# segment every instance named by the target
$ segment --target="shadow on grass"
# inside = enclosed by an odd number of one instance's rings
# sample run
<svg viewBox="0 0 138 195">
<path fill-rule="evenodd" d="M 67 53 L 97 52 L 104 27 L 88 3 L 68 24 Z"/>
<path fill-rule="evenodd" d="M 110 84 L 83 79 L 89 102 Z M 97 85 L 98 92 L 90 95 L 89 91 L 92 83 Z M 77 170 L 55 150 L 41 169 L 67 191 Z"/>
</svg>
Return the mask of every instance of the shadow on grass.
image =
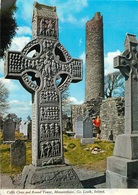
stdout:
<svg viewBox="0 0 138 195">
<path fill-rule="evenodd" d="M 102 175 L 104 176 L 100 176 L 85 180 L 81 181 L 83 187 L 86 188 L 97 188 L 94 186 L 105 183 L 106 181 L 106 174 Z"/>
</svg>

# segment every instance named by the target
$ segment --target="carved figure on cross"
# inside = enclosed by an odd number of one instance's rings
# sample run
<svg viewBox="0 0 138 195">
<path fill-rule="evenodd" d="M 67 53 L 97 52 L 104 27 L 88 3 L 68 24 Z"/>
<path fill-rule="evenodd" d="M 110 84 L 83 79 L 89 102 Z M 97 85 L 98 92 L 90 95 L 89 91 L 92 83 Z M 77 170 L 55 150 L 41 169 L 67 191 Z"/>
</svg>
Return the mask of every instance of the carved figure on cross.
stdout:
<svg viewBox="0 0 138 195">
<path fill-rule="evenodd" d="M 41 5 L 35 2 L 34 7 L 35 7 L 33 17 L 33 33 L 34 39 L 25 46 L 21 52 L 15 51 L 8 51 L 6 56 L 5 67 L 5 78 L 12 79 L 18 79 L 26 90 L 32 93 L 33 112 L 32 121 L 32 164 L 35 166 L 42 166 L 54 164 L 59 164 L 64 163 L 63 151 L 62 124 L 61 94 L 72 82 L 77 82 L 82 80 L 82 60 L 76 59 L 71 57 L 66 49 L 62 46 L 58 40 L 58 29 L 56 11 L 55 7 L 51 7 L 45 6 L 45 12 L 47 12 L 44 16 L 39 13 L 39 8 Z M 45 25 L 49 26 L 46 29 Z M 49 32 L 47 31 L 49 28 Z"/>
</svg>

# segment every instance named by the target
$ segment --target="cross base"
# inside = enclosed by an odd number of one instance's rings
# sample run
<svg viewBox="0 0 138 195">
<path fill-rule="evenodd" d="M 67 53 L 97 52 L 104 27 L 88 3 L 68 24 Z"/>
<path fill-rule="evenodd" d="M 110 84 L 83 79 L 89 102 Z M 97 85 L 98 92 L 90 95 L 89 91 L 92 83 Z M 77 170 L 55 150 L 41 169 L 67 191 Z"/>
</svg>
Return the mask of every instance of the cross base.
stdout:
<svg viewBox="0 0 138 195">
<path fill-rule="evenodd" d="M 125 134 L 117 136 L 115 144 L 113 156 L 107 158 L 107 162 L 106 179 L 106 187 L 109 188 L 138 188 L 138 151 L 136 147 L 137 147 L 138 139 L 138 135 L 136 134 Z"/>
<path fill-rule="evenodd" d="M 83 188 L 81 183 L 77 175 L 71 166 L 63 165 L 52 166 L 42 167 L 35 167 L 32 165 L 28 165 L 30 166 L 25 166 L 22 173 L 22 179 L 21 181 L 23 189 L 54 189 L 52 188 L 61 189 L 79 189 Z"/>
<path fill-rule="evenodd" d="M 106 179 L 106 188 L 138 188 L 138 160 L 129 160 L 117 157 L 111 156 L 113 157 L 108 157 L 107 162 Z"/>
</svg>

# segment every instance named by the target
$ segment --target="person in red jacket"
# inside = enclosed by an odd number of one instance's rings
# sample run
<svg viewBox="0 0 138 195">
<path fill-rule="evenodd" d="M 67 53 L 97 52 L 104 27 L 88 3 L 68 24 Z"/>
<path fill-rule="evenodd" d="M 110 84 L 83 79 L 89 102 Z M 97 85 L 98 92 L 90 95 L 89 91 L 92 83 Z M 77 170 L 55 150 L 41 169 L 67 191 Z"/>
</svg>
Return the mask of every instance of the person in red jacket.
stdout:
<svg viewBox="0 0 138 195">
<path fill-rule="evenodd" d="M 92 123 L 96 128 L 97 133 L 97 137 L 95 138 L 100 139 L 100 134 L 101 132 L 100 127 L 101 123 L 100 116 L 96 116 L 98 117 L 96 118 L 92 121 Z"/>
</svg>

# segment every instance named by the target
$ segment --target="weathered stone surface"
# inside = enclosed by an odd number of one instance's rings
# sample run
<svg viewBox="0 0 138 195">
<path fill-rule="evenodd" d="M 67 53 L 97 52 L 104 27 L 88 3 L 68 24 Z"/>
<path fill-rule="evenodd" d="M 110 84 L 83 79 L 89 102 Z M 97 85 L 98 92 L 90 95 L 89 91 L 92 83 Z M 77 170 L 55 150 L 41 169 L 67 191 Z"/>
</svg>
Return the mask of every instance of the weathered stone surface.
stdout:
<svg viewBox="0 0 138 195">
<path fill-rule="evenodd" d="M 82 185 L 77 175 L 74 170 L 71 166 L 61 165 L 63 166 L 50 166 L 43 168 L 37 168 L 31 165 L 27 166 L 25 166 L 22 175 L 22 185 L 24 189 L 56 189 L 54 188 L 61 189 L 82 188 Z"/>
<path fill-rule="evenodd" d="M 85 97 L 85 101 L 88 101 L 99 96 L 104 97 L 104 70 L 103 43 L 103 18 L 99 12 L 97 12 L 92 19 L 86 23 L 86 78 Z"/>
<path fill-rule="evenodd" d="M 131 178 L 124 176 L 123 176 L 120 174 L 118 174 L 114 172 L 107 170 L 106 173 L 106 188 L 110 188 L 112 189 L 117 188 L 121 189 L 132 188 L 138 188 L 138 179 L 133 178 L 129 177 Z"/>
<path fill-rule="evenodd" d="M 85 119 L 87 115 L 87 112 L 89 112 L 89 117 L 90 115 L 91 119 L 95 118 L 98 114 L 99 116 L 100 110 L 100 109 L 102 102 L 103 98 L 102 97 L 98 97 L 93 99 L 89 101 L 88 101 L 81 105 L 75 105 L 71 106 L 71 109 L 72 113 L 71 111 L 72 116 L 73 130 L 75 133 L 75 123 L 77 119 L 77 117 L 80 113 Z"/>
<path fill-rule="evenodd" d="M 85 118 L 83 122 L 83 138 L 92 138 L 93 136 L 93 127 L 92 122 L 90 117 L 89 116 Z"/>
<path fill-rule="evenodd" d="M 138 53 L 138 40 L 137 42 L 136 37 L 137 36 L 128 34 L 126 35 L 125 46 L 125 51 L 121 54 L 123 55 L 117 56 L 114 60 L 114 65 L 115 67 L 120 69 L 121 72 L 124 76 L 126 81 L 125 82 L 126 86 L 125 95 L 125 131 L 123 135 L 121 135 L 117 136 L 115 144 L 114 152 L 113 154 L 114 156 L 107 159 L 106 183 L 108 188 L 138 188 L 138 150 L 137 146 L 138 140 L 138 120 L 137 116 L 138 112 L 138 57 L 137 59 Z"/>
<path fill-rule="evenodd" d="M 78 82 L 82 80 L 82 60 L 73 58 L 69 54 L 67 50 L 62 46 L 58 40 L 58 18 L 56 12 L 56 7 L 43 5 L 36 2 L 34 3 L 33 18 L 33 40 L 26 45 L 21 52 L 12 51 L 8 51 L 6 56 L 5 71 L 5 78 L 16 79 L 20 81 L 24 88 L 32 94 L 32 105 L 33 109 L 32 118 L 32 165 L 38 168 L 31 168 L 31 170 L 27 168 L 27 175 L 23 176 L 24 180 L 23 185 L 29 186 L 29 188 L 47 188 L 53 188 L 53 181 L 56 187 L 64 186 L 64 188 L 69 185 L 74 186 L 77 181 L 73 170 L 65 171 L 60 166 L 58 170 L 52 169 L 53 174 L 48 170 L 51 170 L 45 167 L 48 165 L 60 165 L 64 164 L 63 146 L 62 113 L 61 93 L 69 86 L 71 82 Z M 43 171 L 40 171 L 39 167 L 44 167 Z M 51 174 L 54 178 L 51 184 Z"/>
<path fill-rule="evenodd" d="M 128 159 L 134 159 L 132 160 L 138 159 L 138 151 L 137 147 L 138 141 L 138 136 L 135 134 L 123 134 L 118 136 L 117 135 L 116 143 L 114 149 L 114 156 L 116 156 Z"/>
<path fill-rule="evenodd" d="M 81 144 L 83 145 L 87 144 L 91 144 L 94 143 L 93 132 L 93 127 L 91 119 L 91 117 L 87 116 L 83 121 L 83 135 L 81 136 L 83 136 L 81 140 Z"/>
<path fill-rule="evenodd" d="M 124 98 L 116 97 L 118 98 L 109 98 L 105 100 L 102 99 L 104 98 L 99 97 L 97 98 L 92 100 L 84 103 L 85 104 L 79 105 L 73 105 L 72 108 L 72 118 L 73 128 L 73 132 L 75 132 L 75 121 L 78 115 L 81 114 L 85 119 L 86 115 L 86 113 L 88 110 L 92 121 L 95 116 L 100 115 L 101 121 L 101 138 L 105 140 L 111 140 L 115 141 L 117 136 L 118 135 L 124 133 L 124 117 L 125 103 Z M 93 135 L 94 135 L 96 131 L 94 127 L 93 130 Z"/>
<path fill-rule="evenodd" d="M 117 136 L 118 135 L 124 133 L 124 98 L 109 98 L 107 99 L 102 101 L 102 103 L 100 109 L 101 127 L 101 138 L 105 140 L 110 140 L 110 136 L 112 132 L 113 141 L 115 141 Z"/>
<path fill-rule="evenodd" d="M 51 7 L 37 3 L 34 3 L 33 20 L 33 40 L 26 45 L 21 52 L 8 51 L 6 56 L 5 71 L 5 78 L 19 79 L 25 89 L 32 93 L 32 103 L 33 107 L 32 122 L 32 164 L 35 166 L 42 166 L 54 164 L 60 164 L 64 163 L 63 151 L 62 126 L 61 93 L 69 86 L 71 82 L 79 82 L 82 78 L 82 60 L 76 59 L 71 57 L 66 49 L 62 46 L 58 40 L 58 19 L 55 7 Z M 32 51 L 36 52 L 30 57 Z"/>
<path fill-rule="evenodd" d="M 106 173 L 106 188 L 110 188 L 112 189 L 117 188 L 121 189 L 124 188 L 128 188 L 128 186 L 127 182 L 128 178 L 126 176 L 122 176 L 122 175 L 116 173 L 109 170 L 107 170 Z"/>
<path fill-rule="evenodd" d="M 16 123 L 11 119 L 6 119 L 8 120 L 4 121 L 3 128 L 3 141 L 5 142 L 6 141 L 10 141 L 8 142 L 12 141 L 12 143 L 15 139 L 15 129 Z"/>
<path fill-rule="evenodd" d="M 81 145 L 92 144 L 94 143 L 95 138 L 81 138 Z"/>
<path fill-rule="evenodd" d="M 15 142 L 11 144 L 10 153 L 10 159 L 11 165 L 18 166 L 24 166 L 26 163 L 26 146 L 24 141 L 20 140 L 16 140 Z"/>
<path fill-rule="evenodd" d="M 80 114 L 77 118 L 76 122 L 75 127 L 76 130 L 74 131 L 76 132 L 75 137 L 78 138 L 82 138 L 83 136 L 83 116 L 81 115 Z"/>
</svg>

